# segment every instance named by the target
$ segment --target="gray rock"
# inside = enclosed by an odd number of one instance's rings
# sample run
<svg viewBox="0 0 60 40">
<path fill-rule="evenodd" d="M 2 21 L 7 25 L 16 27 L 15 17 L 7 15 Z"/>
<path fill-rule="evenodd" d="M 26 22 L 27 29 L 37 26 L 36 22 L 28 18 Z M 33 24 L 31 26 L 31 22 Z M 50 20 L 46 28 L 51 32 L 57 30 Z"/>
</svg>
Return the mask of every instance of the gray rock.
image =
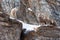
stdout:
<svg viewBox="0 0 60 40">
<path fill-rule="evenodd" d="M 0 16 L 1 18 L 0 20 L 2 20 L 2 21 L 0 21 L 0 40 L 20 40 L 21 31 L 22 31 L 22 23 L 19 22 L 17 20 L 10 19 L 9 16 L 7 14 L 4 14 L 3 18 L 2 16 Z M 3 13 L 1 14 L 0 15 L 3 15 Z M 6 17 L 7 15 L 8 17 Z M 6 15 L 6 16 L 5 15 Z M 5 17 L 4 17 L 5 16 Z M 8 19 L 8 20 L 7 20 Z"/>
</svg>

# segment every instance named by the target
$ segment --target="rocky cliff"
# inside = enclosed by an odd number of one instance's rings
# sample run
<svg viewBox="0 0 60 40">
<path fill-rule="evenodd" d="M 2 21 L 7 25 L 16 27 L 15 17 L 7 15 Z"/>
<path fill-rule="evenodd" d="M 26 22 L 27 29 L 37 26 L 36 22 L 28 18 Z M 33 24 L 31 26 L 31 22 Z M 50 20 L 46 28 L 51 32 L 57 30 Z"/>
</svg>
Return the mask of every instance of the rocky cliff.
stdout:
<svg viewBox="0 0 60 40">
<path fill-rule="evenodd" d="M 22 23 L 21 23 L 16 20 L 9 18 L 9 15 L 8 15 L 4 13 L 0 13 L 0 40 L 20 40 L 20 37 L 22 29 Z"/>
<path fill-rule="evenodd" d="M 37 31 L 28 31 L 26 32 L 25 30 L 24 35 L 22 40 L 60 40 L 60 30 L 59 32 L 60 29 L 53 26 L 42 26 L 38 28 L 37 27 Z"/>
<path fill-rule="evenodd" d="M 60 40 L 60 30 L 59 32 L 60 28 L 57 27 L 60 27 L 60 0 L 16 0 L 18 1 L 14 0 L 15 1 L 11 0 L 4 0 L 2 1 L 1 2 L 1 6 L 0 10 L 2 8 L 4 13 L 6 13 L 10 15 L 10 13 L 13 8 L 17 8 L 18 10 L 15 12 L 16 14 L 17 19 L 21 20 L 26 23 L 36 25 L 41 25 L 39 28 L 38 27 L 36 32 L 34 31 L 27 31 L 26 34 L 24 30 L 23 34 L 25 35 L 22 35 L 22 37 L 23 39 L 21 40 Z M 12 40 L 19 40 L 19 37 L 21 33 L 22 27 L 21 29 L 22 25 L 22 24 L 16 20 L 13 20 L 8 17 L 8 15 L 4 14 L 0 14 L 0 28 L 1 32 L 0 30 L 1 37 L 0 35 L 1 40 L 9 40 L 7 39 Z M 13 12 L 12 14 L 14 14 Z"/>
<path fill-rule="evenodd" d="M 59 15 L 60 17 L 60 1 L 58 0 L 16 0 L 18 1 L 14 0 L 15 1 L 11 0 L 6 0 L 5 2 L 5 0 L 1 2 L 2 7 L 4 11 L 5 12 L 9 14 L 10 14 L 10 13 L 12 9 L 13 8 L 18 7 L 18 11 L 16 12 L 17 14 L 17 18 L 25 22 L 26 23 L 32 24 L 36 24 L 36 25 L 40 24 L 39 20 L 41 20 L 39 18 L 40 16 L 44 18 L 51 19 L 55 20 L 58 26 L 59 26 L 60 22 L 59 19 L 60 21 L 59 17 L 60 19 Z M 8 9 L 7 10 L 7 8 L 8 8 Z"/>
</svg>

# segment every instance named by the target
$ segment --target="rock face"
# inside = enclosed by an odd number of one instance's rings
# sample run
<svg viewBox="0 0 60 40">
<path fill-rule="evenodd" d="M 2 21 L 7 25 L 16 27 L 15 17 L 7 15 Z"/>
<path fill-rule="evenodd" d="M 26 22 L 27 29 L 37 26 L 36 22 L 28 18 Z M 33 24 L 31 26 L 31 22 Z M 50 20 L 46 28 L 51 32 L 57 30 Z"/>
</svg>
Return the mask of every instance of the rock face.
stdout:
<svg viewBox="0 0 60 40">
<path fill-rule="evenodd" d="M 41 17 L 49 19 L 54 19 L 59 27 L 60 21 L 59 17 L 60 19 L 60 1 L 58 0 L 16 0 L 18 1 L 14 0 L 16 1 L 10 0 L 8 0 L 4 1 L 6 0 L 2 1 L 1 5 L 2 3 L 2 7 L 4 11 L 5 12 L 9 14 L 10 14 L 12 8 L 18 7 L 19 10 L 16 12 L 18 17 L 18 19 L 19 19 L 25 22 L 25 23 L 34 24 L 40 24 L 39 21 L 39 16 L 43 16 Z M 8 9 L 7 10 L 7 8 L 8 8 Z"/>
<path fill-rule="evenodd" d="M 0 40 L 20 40 L 20 37 L 22 29 L 22 23 L 19 22 L 15 20 L 11 19 L 10 19 L 8 15 L 4 13 L 0 13 Z"/>
<path fill-rule="evenodd" d="M 56 28 L 52 26 L 41 26 L 41 27 L 37 29 L 38 31 L 37 32 L 41 37 L 41 35 L 45 37 L 56 38 L 60 38 L 60 34 L 59 30 L 60 30 L 59 28 Z"/>
<path fill-rule="evenodd" d="M 36 32 L 34 31 L 28 31 L 26 32 L 25 30 L 23 40 L 60 40 L 60 30 L 59 32 L 60 29 L 58 28 L 56 28 L 52 26 L 42 26 L 38 28 Z"/>
<path fill-rule="evenodd" d="M 60 16 L 60 1 L 58 0 L 52 0 L 54 1 L 50 0 L 47 0 L 47 2 L 51 8 L 51 14 L 54 16 L 52 16 L 56 21 L 58 26 L 60 24 L 60 20 L 59 22 L 60 18 L 59 20 Z"/>
<path fill-rule="evenodd" d="M 6 0 L 5 2 L 5 0 L 1 2 L 2 6 L 2 7 L 4 11 L 5 12 L 9 14 L 10 14 L 12 8 L 18 7 L 19 10 L 16 12 L 18 17 L 18 19 L 19 19 L 25 22 L 25 23 L 34 24 L 39 24 L 39 16 L 42 16 L 44 18 L 52 19 L 56 20 L 57 25 L 59 26 L 60 22 L 59 19 L 60 21 L 59 17 L 60 19 L 60 1 L 58 0 L 16 0 L 18 1 L 14 0 L 16 1 L 10 0 Z M 7 8 L 8 8 L 8 9 L 7 10 Z M 29 8 L 30 8 L 30 9 L 29 10 Z"/>
<path fill-rule="evenodd" d="M 53 24 L 52 21 L 50 21 L 48 20 L 48 22 L 47 21 L 45 21 L 45 19 L 43 20 L 44 22 L 43 23 L 47 22 L 45 25 L 42 25 L 40 27 L 38 27 L 36 31 L 29 31 L 25 33 L 24 31 L 24 37 L 23 38 L 24 38 L 23 40 L 60 40 L 60 31 L 59 30 L 60 30 L 60 28 L 59 29 L 53 20 Z M 46 25 L 46 24 L 49 24 L 49 25 Z M 46 20 L 47 20 L 47 19 Z"/>
<path fill-rule="evenodd" d="M 35 25 L 38 25 L 39 24 L 39 25 L 42 24 L 43 25 L 43 24 L 48 26 L 41 26 L 40 28 L 38 28 L 37 32 L 34 31 L 29 31 L 29 32 L 27 32 L 26 34 L 24 34 L 24 37 L 23 37 L 24 39 L 21 40 L 60 40 L 60 31 L 59 31 L 60 29 L 56 27 L 60 26 L 60 0 L 19 0 L 17 1 L 15 0 L 13 1 L 13 0 L 8 0 L 6 1 L 6 0 L 4 0 L 2 1 L 1 5 L 5 13 L 8 13 L 10 15 L 10 12 L 11 12 L 12 8 L 17 8 L 18 10 L 16 11 L 17 19 L 24 21 L 25 23 L 29 23 L 29 24 L 35 24 Z M 22 24 L 15 20 L 12 20 L 10 19 L 10 20 L 8 20 L 9 18 L 5 19 L 5 17 L 7 17 L 7 16 L 4 17 L 4 16 L 0 15 L 1 16 L 0 18 L 2 18 L 0 19 L 1 22 L 0 23 L 1 30 L 2 30 L 0 34 L 2 35 L 0 36 L 1 40 L 5 39 L 4 40 L 8 40 L 9 39 L 9 40 L 13 40 L 14 39 L 14 40 L 18 40 L 19 39 L 20 33 L 22 32 L 18 30 L 23 30 L 19 28 L 22 26 Z M 17 2 L 18 2 L 18 6 L 17 6 Z M 6 22 L 6 21 L 8 21 Z M 19 25 L 19 24 L 21 24 Z M 16 26 L 14 27 L 14 26 Z M 17 7 L 18 7 L 18 8 Z M 3 14 L 4 15 L 4 14 Z M 21 25 L 21 26 L 20 26 Z M 17 33 L 18 32 L 18 33 Z M 17 37 L 18 36 L 18 37 Z"/>
</svg>

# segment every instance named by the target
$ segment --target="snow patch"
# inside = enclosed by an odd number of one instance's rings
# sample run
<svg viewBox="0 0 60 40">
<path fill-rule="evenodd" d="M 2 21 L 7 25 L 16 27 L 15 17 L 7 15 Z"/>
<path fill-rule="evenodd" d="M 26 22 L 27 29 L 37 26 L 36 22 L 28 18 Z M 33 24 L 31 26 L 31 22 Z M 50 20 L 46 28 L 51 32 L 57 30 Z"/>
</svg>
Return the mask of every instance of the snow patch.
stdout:
<svg viewBox="0 0 60 40">
<path fill-rule="evenodd" d="M 36 31 L 37 28 L 41 26 L 42 25 L 33 25 L 25 23 L 23 21 L 16 19 L 12 17 L 10 17 L 10 19 L 14 19 L 22 23 L 23 25 L 23 29 L 29 30 L 32 31 L 32 30 Z"/>
<path fill-rule="evenodd" d="M 32 9 L 30 8 L 27 9 L 30 11 L 32 11 Z"/>
</svg>

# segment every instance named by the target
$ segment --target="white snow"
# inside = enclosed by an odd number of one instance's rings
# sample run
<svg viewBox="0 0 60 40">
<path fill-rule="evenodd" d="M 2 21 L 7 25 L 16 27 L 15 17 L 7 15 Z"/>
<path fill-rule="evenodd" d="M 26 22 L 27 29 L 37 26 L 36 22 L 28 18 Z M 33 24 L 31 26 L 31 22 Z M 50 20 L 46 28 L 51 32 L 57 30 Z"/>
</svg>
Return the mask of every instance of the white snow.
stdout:
<svg viewBox="0 0 60 40">
<path fill-rule="evenodd" d="M 27 9 L 30 11 L 32 11 L 32 9 L 30 8 Z"/>
<path fill-rule="evenodd" d="M 35 30 L 36 32 L 35 28 L 36 29 L 42 25 L 33 25 L 25 23 L 23 21 L 16 19 L 12 17 L 10 17 L 10 19 L 14 19 L 22 23 L 23 25 L 23 29 L 29 30 L 32 31 L 30 30 Z"/>
</svg>

